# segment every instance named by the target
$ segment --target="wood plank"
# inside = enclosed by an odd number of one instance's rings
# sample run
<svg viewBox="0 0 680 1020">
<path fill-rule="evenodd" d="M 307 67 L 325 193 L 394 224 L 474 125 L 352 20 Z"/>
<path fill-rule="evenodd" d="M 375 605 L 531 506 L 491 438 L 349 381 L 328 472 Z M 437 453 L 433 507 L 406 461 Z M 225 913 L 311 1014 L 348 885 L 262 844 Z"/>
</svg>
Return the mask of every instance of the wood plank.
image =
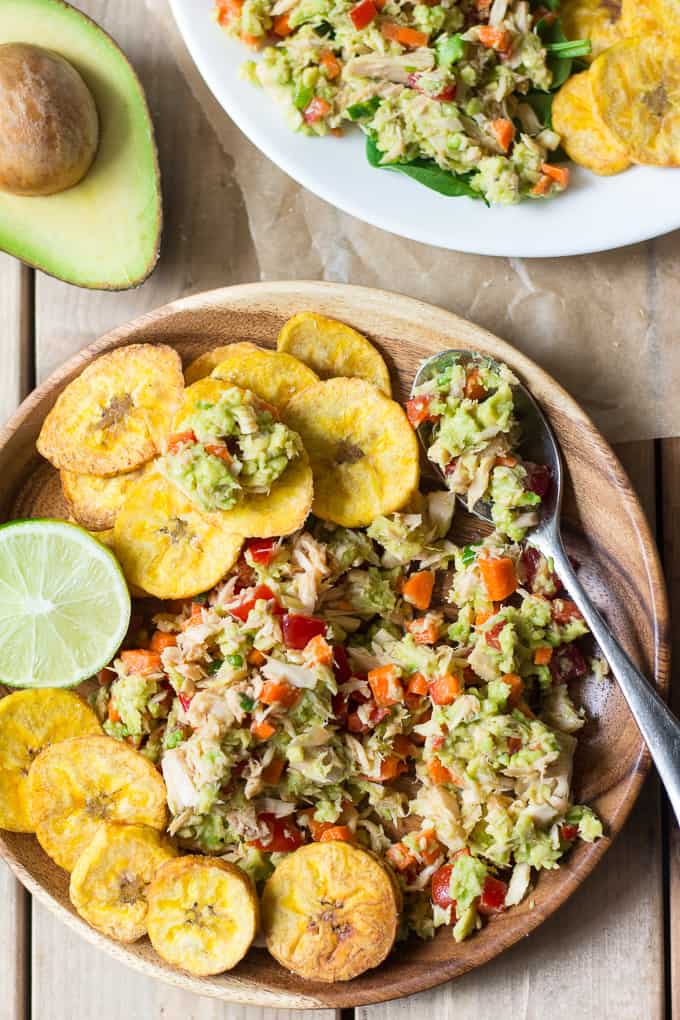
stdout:
<svg viewBox="0 0 680 1020">
<path fill-rule="evenodd" d="M 668 585 L 671 610 L 677 614 L 680 603 L 680 439 L 665 439 L 661 443 L 662 486 L 663 556 L 665 573 Z M 669 813 L 668 836 L 669 900 L 668 904 L 669 960 L 671 997 L 671 1016 L 676 1020 L 680 1019 L 680 830 Z M 672 680 L 670 702 L 676 714 L 680 716 L 680 690 L 675 671 Z M 680 659 L 680 635 L 676 626 L 672 629 L 671 636 L 672 645 L 671 662 L 678 663 Z"/>
<path fill-rule="evenodd" d="M 32 341 L 30 329 L 31 273 L 6 255 L 0 255 L 0 306 L 3 311 L 3 370 L 0 382 L 0 421 L 3 425 L 29 389 L 30 352 Z M 28 960 L 26 951 L 28 924 L 28 896 L 4 864 L 0 864 L 0 972 L 0 1010 L 3 1020 L 22 1020 L 26 1017 Z"/>
<path fill-rule="evenodd" d="M 357 1020 L 424 1020 L 435 1015 L 439 1020 L 458 1020 L 470 1017 L 487 1020 L 500 1016 L 521 1020 L 587 1020 L 597 1017 L 615 1017 L 619 1020 L 660 1020 L 664 1014 L 663 977 L 663 914 L 662 859 L 658 788 L 655 779 L 648 780 L 628 823 L 600 866 L 564 907 L 523 943 L 517 945 L 491 963 L 442 988 L 397 1002 L 357 1010 Z M 640 494 L 652 524 L 654 519 L 654 460 L 652 443 L 636 443 L 616 449 Z"/>
<path fill-rule="evenodd" d="M 249 238 L 247 218 L 240 193 L 219 145 L 143 5 L 133 0 L 86 0 L 78 6 L 101 23 L 120 42 L 141 74 L 158 130 L 166 216 L 162 260 L 154 276 L 138 290 L 120 294 L 92 293 L 71 288 L 39 274 L 36 289 L 36 362 L 39 381 L 72 354 L 108 329 L 159 305 L 192 292 L 257 278 L 258 269 Z M 209 1020 L 259 1020 L 266 1012 L 198 998 L 145 978 L 117 963 L 64 927 L 41 905 L 33 903 L 32 1003 L 34 1020 L 70 1020 L 96 1016 L 100 1020 L 150 1020 L 162 1017 Z M 303 1015 L 286 1011 L 265 1014 L 287 1020 Z M 333 1020 L 334 1011 L 321 1011 L 322 1020 Z M 15 1016 L 5 1017 L 4 1004 L 0 1011 L 1 1020 L 15 1020 Z"/>
</svg>

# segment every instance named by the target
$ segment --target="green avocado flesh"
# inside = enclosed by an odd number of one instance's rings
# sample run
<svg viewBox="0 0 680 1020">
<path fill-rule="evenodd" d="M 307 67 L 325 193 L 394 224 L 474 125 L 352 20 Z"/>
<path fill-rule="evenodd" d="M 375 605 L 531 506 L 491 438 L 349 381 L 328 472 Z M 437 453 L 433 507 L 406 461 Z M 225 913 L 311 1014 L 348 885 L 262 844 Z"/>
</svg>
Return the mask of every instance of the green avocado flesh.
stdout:
<svg viewBox="0 0 680 1020">
<path fill-rule="evenodd" d="M 29 43 L 58 53 L 76 68 L 92 92 L 100 120 L 100 145 L 92 167 L 80 184 L 60 193 L 42 197 L 23 197 L 0 192 L 0 249 L 66 282 L 87 288 L 119 290 L 139 285 L 152 271 L 158 259 L 162 218 L 160 186 L 153 128 L 142 87 L 123 53 L 106 33 L 79 11 L 60 0 L 0 0 L 0 44 L 15 42 Z"/>
</svg>

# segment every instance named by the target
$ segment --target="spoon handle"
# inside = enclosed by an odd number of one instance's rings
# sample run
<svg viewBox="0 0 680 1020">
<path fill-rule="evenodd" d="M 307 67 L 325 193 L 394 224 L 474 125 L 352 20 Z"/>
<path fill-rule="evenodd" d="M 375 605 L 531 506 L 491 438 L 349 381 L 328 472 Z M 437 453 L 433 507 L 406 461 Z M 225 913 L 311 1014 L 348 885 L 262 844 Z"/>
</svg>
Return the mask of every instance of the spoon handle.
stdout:
<svg viewBox="0 0 680 1020">
<path fill-rule="evenodd" d="M 561 541 L 550 542 L 551 548 L 541 550 L 553 558 L 556 570 L 582 614 L 618 682 L 639 729 L 646 743 L 671 803 L 677 820 L 680 825 L 680 723 L 644 676 L 633 663 L 593 604 L 572 567 Z"/>
</svg>

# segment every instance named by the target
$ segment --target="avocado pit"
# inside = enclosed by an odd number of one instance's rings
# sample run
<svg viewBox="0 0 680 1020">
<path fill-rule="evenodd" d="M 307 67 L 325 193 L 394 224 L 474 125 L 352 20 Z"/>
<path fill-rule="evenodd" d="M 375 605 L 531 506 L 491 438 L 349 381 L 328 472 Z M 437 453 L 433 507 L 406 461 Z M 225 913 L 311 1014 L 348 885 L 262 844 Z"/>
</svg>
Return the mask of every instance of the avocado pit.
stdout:
<svg viewBox="0 0 680 1020">
<path fill-rule="evenodd" d="M 0 44 L 0 190 L 22 196 L 45 196 L 64 191 L 78 184 L 86 175 L 94 161 L 99 141 L 99 119 L 92 94 L 77 70 L 61 56 L 43 48 L 23 43 Z"/>
</svg>

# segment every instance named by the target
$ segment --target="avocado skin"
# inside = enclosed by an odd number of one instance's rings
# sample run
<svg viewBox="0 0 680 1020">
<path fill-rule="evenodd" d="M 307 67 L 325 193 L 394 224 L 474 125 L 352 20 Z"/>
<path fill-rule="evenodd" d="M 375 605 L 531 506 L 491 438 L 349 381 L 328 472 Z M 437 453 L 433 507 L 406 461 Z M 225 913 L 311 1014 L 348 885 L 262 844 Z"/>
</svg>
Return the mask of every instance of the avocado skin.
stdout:
<svg viewBox="0 0 680 1020">
<path fill-rule="evenodd" d="M 94 96 L 101 132 L 99 148 L 90 171 L 78 185 L 58 194 L 30 197 L 0 193 L 0 249 L 55 278 L 84 288 L 117 291 L 140 286 L 152 273 L 159 259 L 162 230 L 162 205 L 160 177 L 153 125 L 143 88 L 133 68 L 113 39 L 94 21 L 63 0 L 0 0 L 0 44 L 12 42 L 30 43 L 58 53 L 78 71 Z"/>
</svg>

